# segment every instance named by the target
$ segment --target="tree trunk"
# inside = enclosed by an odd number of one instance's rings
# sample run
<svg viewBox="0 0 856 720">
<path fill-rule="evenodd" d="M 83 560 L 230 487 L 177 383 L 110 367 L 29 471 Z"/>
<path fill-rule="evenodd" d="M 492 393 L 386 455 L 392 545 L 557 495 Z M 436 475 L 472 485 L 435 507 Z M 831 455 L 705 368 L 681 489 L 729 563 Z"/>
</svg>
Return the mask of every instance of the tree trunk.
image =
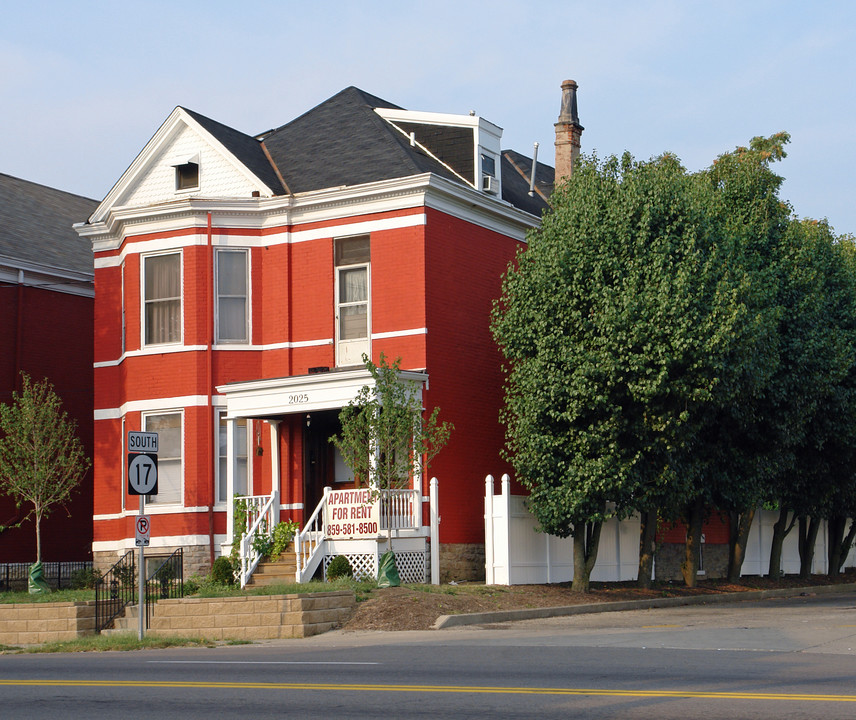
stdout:
<svg viewBox="0 0 856 720">
<path fill-rule="evenodd" d="M 689 506 L 687 514 L 687 535 L 685 547 L 685 558 L 681 565 L 681 571 L 686 587 L 696 587 L 697 583 L 698 562 L 701 531 L 704 515 L 704 508 L 701 499 L 694 502 Z"/>
<path fill-rule="evenodd" d="M 788 509 L 784 507 L 780 507 L 779 516 L 773 527 L 773 534 L 771 544 L 768 573 L 768 576 L 773 579 L 779 579 L 782 575 L 782 556 L 783 544 L 785 539 L 793 527 L 797 518 L 795 513 L 791 518 L 790 523 L 788 523 Z"/>
<path fill-rule="evenodd" d="M 816 541 L 821 521 L 817 518 L 799 517 L 799 544 L 800 566 L 800 577 L 805 578 L 810 577 Z"/>
<path fill-rule="evenodd" d="M 637 583 L 639 587 L 647 589 L 651 587 L 654 556 L 656 547 L 656 534 L 658 513 L 656 509 L 640 512 L 640 540 L 639 559 Z"/>
<path fill-rule="evenodd" d="M 851 522 L 845 538 L 845 531 L 847 527 L 847 517 L 835 516 L 828 520 L 828 576 L 832 578 L 838 576 L 856 537 L 856 522 Z"/>
<path fill-rule="evenodd" d="M 828 539 L 827 557 L 828 563 L 827 576 L 833 578 L 838 576 L 842 560 L 841 555 L 842 546 L 846 527 L 846 518 L 839 516 L 833 516 L 828 519 L 827 535 Z"/>
<path fill-rule="evenodd" d="M 40 562 L 42 557 L 41 552 L 41 536 L 40 532 L 41 514 L 40 512 L 35 512 L 34 517 L 35 521 L 36 541 L 36 549 L 37 555 L 36 562 Z"/>
<path fill-rule="evenodd" d="M 729 561 L 727 577 L 728 581 L 732 583 L 738 582 L 740 578 L 749 534 L 756 510 L 754 506 L 741 512 L 730 512 L 731 527 L 729 533 Z"/>
<path fill-rule="evenodd" d="M 596 561 L 602 522 L 593 522 L 575 526 L 574 541 L 574 574 L 572 584 L 572 591 L 588 593 L 590 585 L 590 576 Z"/>
</svg>

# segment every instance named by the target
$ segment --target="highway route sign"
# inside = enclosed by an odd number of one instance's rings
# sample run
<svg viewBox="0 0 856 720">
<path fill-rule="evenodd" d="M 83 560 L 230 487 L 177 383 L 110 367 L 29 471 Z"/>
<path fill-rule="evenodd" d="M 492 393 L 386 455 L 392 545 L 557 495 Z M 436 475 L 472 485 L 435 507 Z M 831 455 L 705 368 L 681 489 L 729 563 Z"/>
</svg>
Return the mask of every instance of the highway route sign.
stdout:
<svg viewBox="0 0 856 720">
<path fill-rule="evenodd" d="M 135 520 L 135 545 L 139 547 L 144 546 L 149 546 L 150 542 L 150 531 L 151 529 L 150 516 L 146 515 L 138 515 Z"/>
<path fill-rule="evenodd" d="M 157 455 L 152 453 L 128 453 L 128 494 L 133 495 L 157 495 Z"/>
</svg>

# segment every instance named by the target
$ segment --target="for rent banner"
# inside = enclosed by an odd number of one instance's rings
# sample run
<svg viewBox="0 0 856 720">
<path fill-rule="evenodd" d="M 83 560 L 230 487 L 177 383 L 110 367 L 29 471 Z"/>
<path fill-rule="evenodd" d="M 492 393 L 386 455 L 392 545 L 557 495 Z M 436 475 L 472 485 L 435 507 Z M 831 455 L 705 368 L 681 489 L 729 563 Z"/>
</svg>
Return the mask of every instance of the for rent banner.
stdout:
<svg viewBox="0 0 856 720">
<path fill-rule="evenodd" d="M 374 538 L 378 536 L 380 527 L 379 518 L 379 502 L 372 502 L 370 489 L 334 490 L 328 496 L 325 512 L 326 535 L 327 539 L 345 539 Z"/>
</svg>

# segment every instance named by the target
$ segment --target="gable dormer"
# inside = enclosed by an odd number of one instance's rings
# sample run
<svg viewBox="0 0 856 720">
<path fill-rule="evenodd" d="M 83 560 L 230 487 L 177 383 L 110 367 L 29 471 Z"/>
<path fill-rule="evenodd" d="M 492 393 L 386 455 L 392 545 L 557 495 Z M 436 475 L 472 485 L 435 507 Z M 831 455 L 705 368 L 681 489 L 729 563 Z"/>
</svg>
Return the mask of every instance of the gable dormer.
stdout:
<svg viewBox="0 0 856 720">
<path fill-rule="evenodd" d="M 396 108 L 379 107 L 374 111 L 410 139 L 411 144 L 417 145 L 444 164 L 474 188 L 501 198 L 501 164 L 500 160 L 502 128 L 474 114 L 462 115 L 409 111 Z"/>
<path fill-rule="evenodd" d="M 130 208 L 157 205 L 190 198 L 236 198 L 269 197 L 282 191 L 273 176 L 273 170 L 257 140 L 186 109 L 177 106 L 98 207 L 89 222 L 102 222 L 114 208 Z"/>
</svg>

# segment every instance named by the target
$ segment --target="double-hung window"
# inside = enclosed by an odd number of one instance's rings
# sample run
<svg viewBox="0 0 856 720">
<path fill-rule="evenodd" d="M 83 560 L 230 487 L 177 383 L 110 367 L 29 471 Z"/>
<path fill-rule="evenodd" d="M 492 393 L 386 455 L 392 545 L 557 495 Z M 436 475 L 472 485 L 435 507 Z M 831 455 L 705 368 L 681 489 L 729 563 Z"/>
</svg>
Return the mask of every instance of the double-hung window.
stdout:
<svg viewBox="0 0 856 720">
<path fill-rule="evenodd" d="M 236 462 L 236 471 L 233 491 L 235 496 L 244 496 L 248 494 L 248 442 L 247 419 L 237 419 L 235 423 L 233 439 Z M 220 503 L 228 501 L 227 486 L 228 456 L 227 421 L 222 414 L 219 419 L 218 436 L 218 472 L 217 495 L 216 501 Z"/>
<path fill-rule="evenodd" d="M 249 341 L 248 322 L 248 255 L 247 250 L 218 249 L 216 253 L 216 315 L 217 343 L 245 343 Z"/>
<path fill-rule="evenodd" d="M 161 255 L 147 256 L 143 258 L 144 313 L 144 345 L 154 345 L 181 342 L 181 254 L 177 252 Z"/>
<path fill-rule="evenodd" d="M 363 353 L 370 354 L 370 243 L 369 236 L 354 237 L 335 240 L 336 290 L 336 358 L 337 366 L 361 365 Z"/>
<path fill-rule="evenodd" d="M 181 504 L 183 496 L 182 491 L 182 451 L 183 443 L 182 420 L 182 411 L 143 415 L 143 426 L 145 431 L 158 433 L 158 494 L 147 496 L 147 502 L 158 504 Z"/>
</svg>

